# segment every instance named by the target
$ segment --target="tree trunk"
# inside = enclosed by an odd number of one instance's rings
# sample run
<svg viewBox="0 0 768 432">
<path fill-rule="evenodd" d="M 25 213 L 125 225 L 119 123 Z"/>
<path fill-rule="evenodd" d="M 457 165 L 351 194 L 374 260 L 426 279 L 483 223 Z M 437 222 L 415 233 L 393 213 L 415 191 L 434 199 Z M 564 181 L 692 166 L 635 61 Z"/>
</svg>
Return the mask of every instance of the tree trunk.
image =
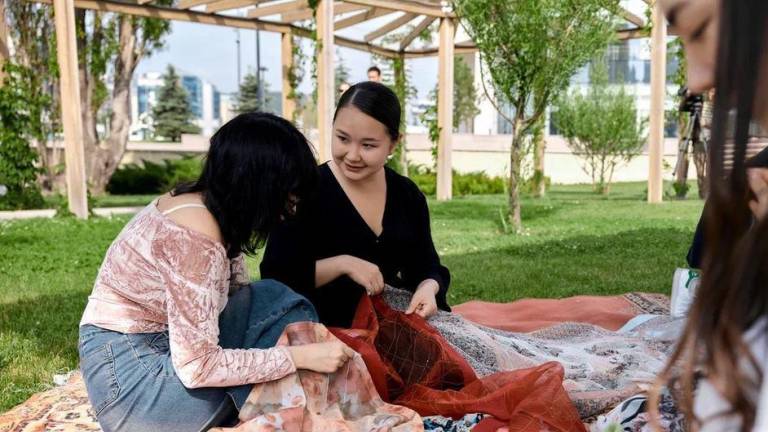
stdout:
<svg viewBox="0 0 768 432">
<path fill-rule="evenodd" d="M 119 17 L 119 47 L 114 69 L 114 85 L 112 93 L 110 125 L 110 133 L 104 144 L 98 147 L 93 159 L 94 160 L 90 177 L 91 191 L 94 195 L 103 194 L 110 178 L 115 171 L 124 154 L 129 134 L 130 120 L 130 87 L 131 79 L 139 58 L 137 53 L 134 20 L 130 17 Z"/>
<path fill-rule="evenodd" d="M 533 189 L 533 196 L 538 198 L 546 196 L 546 186 L 544 170 L 544 163 L 546 143 L 544 139 L 543 123 L 536 128 L 536 132 L 533 137 L 534 141 L 534 160 Z"/>
<path fill-rule="evenodd" d="M 684 199 L 687 194 L 687 183 L 689 167 L 688 146 L 688 139 L 683 132 L 686 128 L 686 124 L 687 122 L 681 119 L 679 122 L 678 129 L 680 137 L 678 147 L 678 157 L 675 176 L 676 178 L 675 183 L 676 185 L 675 190 L 677 199 Z"/>
<path fill-rule="evenodd" d="M 702 199 L 706 199 L 708 195 L 707 170 L 707 153 L 705 144 L 702 140 L 695 138 L 693 142 L 693 159 L 697 174 L 697 182 L 699 193 L 699 197 Z M 695 136 L 695 137 L 699 136 L 698 132 Z"/>
<path fill-rule="evenodd" d="M 98 109 L 93 107 L 93 89 L 94 77 L 91 77 L 91 72 L 88 63 L 88 33 L 86 30 L 86 11 L 82 9 L 76 9 L 75 14 L 76 40 L 79 57 L 78 61 L 81 107 L 82 110 L 81 115 L 83 131 L 83 144 L 85 152 L 86 170 L 87 177 L 94 169 L 92 165 L 94 160 L 93 155 L 97 151 L 99 143 L 96 128 L 95 111 Z"/>
<path fill-rule="evenodd" d="M 513 127 L 513 137 L 510 154 L 510 170 L 508 198 L 508 220 L 513 229 L 516 233 L 522 231 L 520 193 L 519 195 L 521 167 L 523 147 L 525 137 L 522 119 L 517 115 Z"/>
</svg>

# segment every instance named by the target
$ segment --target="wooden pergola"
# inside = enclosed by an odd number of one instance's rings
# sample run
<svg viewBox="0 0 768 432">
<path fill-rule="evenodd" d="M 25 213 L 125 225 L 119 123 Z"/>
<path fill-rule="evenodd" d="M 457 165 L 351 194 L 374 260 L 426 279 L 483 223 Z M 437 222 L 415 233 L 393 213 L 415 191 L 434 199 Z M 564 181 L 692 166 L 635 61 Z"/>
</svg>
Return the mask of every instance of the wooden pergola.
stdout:
<svg viewBox="0 0 768 432">
<path fill-rule="evenodd" d="M 451 198 L 451 161 L 453 110 L 453 78 L 454 54 L 476 52 L 473 41 L 455 41 L 457 22 L 450 0 L 319 0 L 315 21 L 318 41 L 320 45 L 317 72 L 318 100 L 317 109 L 319 135 L 317 153 L 320 160 L 325 162 L 330 156 L 331 126 L 334 98 L 334 54 L 336 46 L 351 48 L 394 59 L 439 56 L 438 92 L 438 125 L 440 129 L 437 168 L 437 198 L 444 201 Z M 310 26 L 313 15 L 307 0 L 178 0 L 172 8 L 152 5 L 152 0 L 26 0 L 54 5 L 58 55 L 61 78 L 62 121 L 64 128 L 67 185 L 70 210 L 80 218 L 87 217 L 84 150 L 83 148 L 74 18 L 74 9 L 78 8 L 171 20 L 192 22 L 280 33 L 283 70 L 283 117 L 291 119 L 295 105 L 287 96 L 291 91 L 287 71 L 291 68 L 293 36 L 313 38 Z M 666 23 L 657 5 L 653 13 L 651 134 L 650 139 L 649 202 L 661 202 L 661 171 L 665 85 Z M 631 25 L 630 29 L 618 30 L 619 39 L 642 38 L 645 19 L 623 9 L 620 16 Z M 414 41 L 435 22 L 439 23 L 438 48 L 414 49 Z M 386 16 L 386 23 L 373 30 L 361 31 L 359 39 L 342 36 L 338 32 Z M 383 43 L 382 38 L 406 27 L 410 30 L 396 43 Z M 4 20 L 0 20 L 0 64 L 6 57 Z M 233 15 L 234 10 L 247 12 L 245 16 Z M 1 13 L 5 0 L 0 0 Z"/>
</svg>

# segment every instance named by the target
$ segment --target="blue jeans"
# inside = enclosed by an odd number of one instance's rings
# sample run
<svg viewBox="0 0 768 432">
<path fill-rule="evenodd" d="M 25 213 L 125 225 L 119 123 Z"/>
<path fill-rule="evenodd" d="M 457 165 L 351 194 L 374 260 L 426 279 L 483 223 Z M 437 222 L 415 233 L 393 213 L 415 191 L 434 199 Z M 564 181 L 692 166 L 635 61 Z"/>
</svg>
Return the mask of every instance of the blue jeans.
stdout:
<svg viewBox="0 0 768 432">
<path fill-rule="evenodd" d="M 168 332 L 125 334 L 104 329 L 91 325 L 85 325 L 80 328 L 79 344 L 80 366 L 93 409 L 104 432 L 121 431 L 203 431 L 212 427 L 226 425 L 235 420 L 237 412 L 243 405 L 251 389 L 251 384 L 227 388 L 210 388 L 188 389 L 179 380 L 171 362 Z M 317 315 L 311 303 L 282 284 L 272 280 L 263 280 L 242 288 L 229 298 L 226 308 L 219 317 L 220 335 L 219 344 L 224 348 L 273 348 L 287 324 L 303 321 L 317 321 Z"/>
</svg>

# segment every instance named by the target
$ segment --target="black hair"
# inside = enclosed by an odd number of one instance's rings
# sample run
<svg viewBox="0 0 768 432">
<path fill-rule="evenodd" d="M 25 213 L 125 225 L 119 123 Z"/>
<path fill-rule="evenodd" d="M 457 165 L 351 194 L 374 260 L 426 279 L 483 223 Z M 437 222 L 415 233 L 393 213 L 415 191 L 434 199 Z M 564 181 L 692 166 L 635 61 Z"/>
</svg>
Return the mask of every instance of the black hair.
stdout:
<svg viewBox="0 0 768 432">
<path fill-rule="evenodd" d="M 379 67 L 375 66 L 372 66 L 368 68 L 367 72 L 375 71 L 380 77 L 381 75 L 381 71 Z"/>
<path fill-rule="evenodd" d="M 400 135 L 401 115 L 401 107 L 399 99 L 393 91 L 388 87 L 377 82 L 365 81 L 351 86 L 341 97 L 338 103 L 333 119 L 335 121 L 340 109 L 351 105 L 358 109 L 365 114 L 373 118 L 385 126 L 391 139 L 396 143 L 399 139 Z"/>
<path fill-rule="evenodd" d="M 253 112 L 238 115 L 220 128 L 212 137 L 202 172 L 196 181 L 176 186 L 170 193 L 174 196 L 186 193 L 201 193 L 205 205 L 217 221 L 229 257 L 233 258 L 241 253 L 254 254 L 264 243 L 268 235 L 284 218 L 292 216 L 296 201 L 305 198 L 315 186 L 317 175 L 317 165 L 309 142 L 292 124 L 284 119 L 268 113 Z"/>
</svg>

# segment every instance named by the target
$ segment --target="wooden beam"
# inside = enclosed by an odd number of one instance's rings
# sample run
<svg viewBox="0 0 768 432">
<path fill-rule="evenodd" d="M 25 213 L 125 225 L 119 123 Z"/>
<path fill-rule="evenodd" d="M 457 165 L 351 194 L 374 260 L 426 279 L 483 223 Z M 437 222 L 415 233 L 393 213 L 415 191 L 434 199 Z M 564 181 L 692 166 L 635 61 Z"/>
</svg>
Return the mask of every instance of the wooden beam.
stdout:
<svg viewBox="0 0 768 432">
<path fill-rule="evenodd" d="M 317 104 L 318 126 L 318 139 L 317 148 L 319 162 L 323 163 L 331 158 L 332 116 L 335 98 L 334 39 L 334 23 L 333 0 L 319 0 L 317 12 L 317 34 L 320 51 L 318 55 L 317 68 L 317 83 L 318 89 Z"/>
<path fill-rule="evenodd" d="M 125 14 L 129 15 L 222 26 L 255 30 L 261 30 L 279 33 L 293 32 L 296 37 L 311 38 L 313 34 L 309 29 L 289 24 L 270 22 L 244 18 L 219 15 L 214 15 L 196 11 L 174 9 L 162 7 L 121 3 L 105 0 L 74 0 L 76 8 Z M 335 45 L 367 52 L 389 58 L 394 58 L 400 55 L 397 51 L 343 37 L 335 36 Z M 33 3 L 52 4 L 52 0 L 24 0 Z"/>
<path fill-rule="evenodd" d="M 350 17 L 339 20 L 334 23 L 334 29 L 339 30 L 347 28 L 376 18 L 394 13 L 394 11 L 386 9 L 381 9 L 375 8 L 368 11 L 364 11 L 356 14 Z"/>
<path fill-rule="evenodd" d="M 414 50 L 401 52 L 404 56 L 404 58 L 409 59 L 419 58 L 434 57 L 439 55 L 439 48 L 426 48 L 428 49 Z M 469 54 L 477 52 L 477 47 L 473 44 L 454 44 L 454 55 Z"/>
<path fill-rule="evenodd" d="M 369 42 L 387 34 L 399 28 L 413 20 L 417 15 L 412 13 L 406 13 L 400 17 L 369 33 L 364 36 L 364 41 Z"/>
<path fill-rule="evenodd" d="M 639 27 L 645 27 L 645 20 L 642 18 L 623 7 L 619 7 L 619 11 L 618 12 L 621 17 L 627 21 Z"/>
<path fill-rule="evenodd" d="M 74 0 L 54 0 L 54 7 L 57 50 L 57 58 L 59 62 L 62 121 L 65 144 L 65 167 L 69 210 L 79 218 L 88 219 L 87 194 L 85 172 L 85 160 L 84 153 L 77 49 L 75 33 Z"/>
<path fill-rule="evenodd" d="M 452 156 L 453 120 L 454 86 L 454 50 L 455 22 L 450 18 L 442 18 L 440 22 L 439 37 L 438 100 L 438 121 L 439 137 L 437 149 L 437 200 L 450 200 L 452 196 Z"/>
<path fill-rule="evenodd" d="M 407 35 L 402 39 L 399 47 L 400 51 L 404 51 L 416 38 L 436 20 L 436 18 L 431 16 L 425 16 L 415 28 Z"/>
<path fill-rule="evenodd" d="M 311 19 L 313 16 L 313 10 L 310 8 L 303 8 L 290 12 L 284 13 L 280 15 L 280 22 L 291 23 L 297 21 L 301 21 Z"/>
<path fill-rule="evenodd" d="M 306 20 L 312 18 L 313 12 L 311 8 L 306 8 L 299 11 L 287 13 L 281 15 L 281 21 L 288 23 L 298 21 Z M 338 1 L 334 3 L 334 13 L 336 16 L 347 13 L 362 10 L 368 8 L 365 6 L 343 3 Z"/>
<path fill-rule="evenodd" d="M 279 33 L 294 31 L 302 37 L 309 37 L 311 33 L 309 30 L 280 23 L 276 23 L 244 18 L 220 15 L 215 15 L 202 12 L 147 5 L 130 4 L 107 0 L 74 0 L 75 8 L 117 13 L 136 16 L 197 23 L 247 29 L 269 31 Z M 47 4 L 52 4 L 53 0 L 27 0 L 25 1 Z"/>
<path fill-rule="evenodd" d="M 271 4 L 251 9 L 248 13 L 248 18 L 255 18 L 273 15 L 302 10 L 307 4 L 306 0 L 293 0 L 287 2 L 276 4 Z"/>
<path fill-rule="evenodd" d="M 334 2 L 334 15 L 337 16 L 348 13 L 367 9 L 368 7 L 366 6 L 341 2 Z"/>
<path fill-rule="evenodd" d="M 287 96 L 293 91 L 290 80 L 289 74 L 293 65 L 293 35 L 289 33 L 283 33 L 281 36 L 281 52 L 282 74 L 282 116 L 287 120 L 292 122 L 295 110 L 295 102 Z"/>
<path fill-rule="evenodd" d="M 147 4 L 153 1 L 154 0 L 138 0 L 138 4 L 144 5 L 142 4 Z"/>
<path fill-rule="evenodd" d="M 648 203 L 661 203 L 663 195 L 662 163 L 664 136 L 664 117 L 666 89 L 666 61 L 667 47 L 666 43 L 667 31 L 666 19 L 660 5 L 657 1 L 652 12 L 651 57 L 651 98 L 649 132 L 649 162 Z"/>
<path fill-rule="evenodd" d="M 3 69 L 5 62 L 8 61 L 10 57 L 8 43 L 8 30 L 5 12 L 5 0 L 0 0 L 0 87 L 4 85 L 5 75 Z"/>
<path fill-rule="evenodd" d="M 228 10 L 237 9 L 256 5 L 260 2 L 257 0 L 219 0 L 212 3 L 208 3 L 205 10 L 209 13 L 215 13 Z"/>
<path fill-rule="evenodd" d="M 397 51 L 382 47 L 373 44 L 356 41 L 351 39 L 338 36 L 334 36 L 335 45 L 347 48 L 354 49 L 388 58 L 396 58 L 401 54 Z"/>
<path fill-rule="evenodd" d="M 177 7 L 179 9 L 187 9 L 198 6 L 210 3 L 216 2 L 218 0 L 179 0 Z"/>
<path fill-rule="evenodd" d="M 432 16 L 437 18 L 449 16 L 454 17 L 452 13 L 447 14 L 443 12 L 439 5 L 434 5 L 412 1 L 396 0 L 344 0 L 348 3 L 357 4 L 367 6 L 387 9 L 395 11 L 400 11 L 422 15 Z"/>
</svg>

